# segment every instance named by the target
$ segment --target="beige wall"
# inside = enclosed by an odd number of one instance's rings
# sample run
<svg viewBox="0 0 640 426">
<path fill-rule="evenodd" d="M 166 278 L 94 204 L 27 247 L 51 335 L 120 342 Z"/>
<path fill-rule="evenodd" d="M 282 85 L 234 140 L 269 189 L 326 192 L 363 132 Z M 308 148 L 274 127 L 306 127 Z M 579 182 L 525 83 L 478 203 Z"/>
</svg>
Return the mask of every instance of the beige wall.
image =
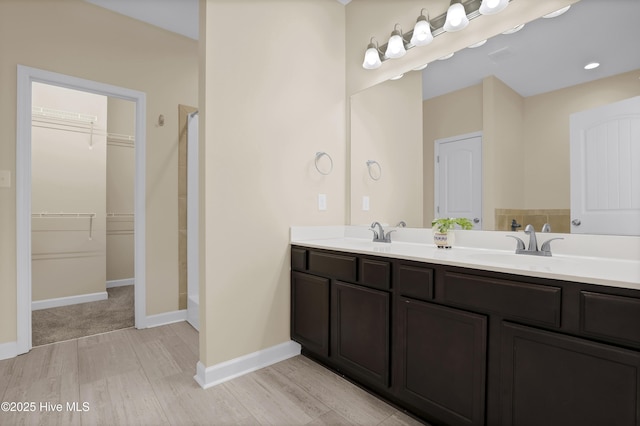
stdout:
<svg viewBox="0 0 640 426">
<path fill-rule="evenodd" d="M 434 164 L 435 140 L 447 138 L 483 130 L 483 104 L 482 85 L 478 84 L 464 89 L 424 101 L 422 106 L 424 143 L 423 154 L 424 173 L 423 178 L 424 200 L 423 204 L 424 224 L 428 228 L 434 218 Z"/>
<path fill-rule="evenodd" d="M 535 96 L 525 98 L 524 147 L 524 155 L 527 160 L 524 164 L 524 176 L 523 189 L 526 194 L 523 208 L 536 209 L 570 209 L 569 146 L 569 118 L 571 114 L 640 95 L 640 69 L 614 76 Z"/>
<path fill-rule="evenodd" d="M 107 253 L 106 263 L 107 267 L 106 277 L 107 281 L 130 279 L 134 278 L 134 217 L 135 149 L 134 141 L 127 141 L 127 137 L 133 137 L 135 133 L 135 102 L 114 98 L 108 98 L 107 149 L 107 191 L 106 195 L 107 227 L 106 245 Z"/>
<path fill-rule="evenodd" d="M 32 213 L 40 214 L 32 219 L 32 301 L 36 301 L 105 292 L 106 258 L 105 209 L 106 201 L 106 144 L 107 98 L 103 96 L 34 82 L 32 100 L 34 107 L 56 110 L 96 117 L 94 124 L 34 114 L 32 118 Z M 95 214 L 95 218 L 81 217 L 67 218 L 45 216 L 47 213 L 86 214 Z"/>
<path fill-rule="evenodd" d="M 202 266 L 200 304 L 206 313 L 201 318 L 201 363 L 209 366 L 289 340 L 290 287 L 289 230 L 290 225 L 342 224 L 345 220 L 345 172 L 344 6 L 333 0 L 279 1 L 245 0 L 206 1 L 205 27 L 200 39 L 206 43 L 204 63 L 206 82 L 199 107 L 205 129 L 200 138 L 204 149 L 202 214 L 206 223 L 204 233 L 200 229 L 205 250 Z M 320 175 L 313 166 L 316 151 L 325 151 L 333 157 L 334 171 L 328 176 Z M 327 194 L 328 210 L 318 212 L 317 197 L 319 193 Z M 230 34 L 234 35 L 233 42 L 221 43 Z M 247 22 L 251 22 L 251 31 L 244 31 Z"/>
<path fill-rule="evenodd" d="M 562 210 L 561 218 L 553 221 L 563 220 L 570 205 L 569 153 L 569 117 L 573 113 L 640 95 L 639 81 L 640 69 L 618 75 L 534 96 L 523 98 L 495 77 L 488 77 L 480 84 L 428 100 L 423 102 L 424 148 L 424 206 L 425 223 L 429 223 L 433 214 L 433 140 L 476 131 L 483 131 L 483 208 L 484 229 L 496 229 L 496 209 Z M 554 229 L 564 229 L 556 225 Z"/>
<path fill-rule="evenodd" d="M 524 141 L 523 114 L 523 98 L 500 80 L 492 76 L 484 79 L 483 84 L 483 221 L 483 230 L 495 230 L 495 208 L 521 208 L 523 201 L 523 168 L 525 161 L 523 145 Z"/>
<path fill-rule="evenodd" d="M 351 224 L 369 225 L 374 221 L 394 225 L 403 220 L 411 227 L 423 227 L 422 206 L 422 124 L 421 103 L 422 83 L 421 74 L 412 73 L 398 80 L 385 82 L 351 96 L 350 133 L 351 154 L 350 163 L 351 201 Z M 368 160 L 377 160 L 382 171 L 379 181 L 373 180 L 369 174 L 366 164 Z M 362 211 L 362 199 L 366 194 L 370 200 L 370 211 Z M 372 165 L 372 174 L 377 178 L 378 167 Z"/>
<path fill-rule="evenodd" d="M 16 1 L 9 0 L 0 2 L 0 83 L 3 92 L 0 98 L 0 170 L 9 170 L 15 179 L 16 135 L 16 67 L 20 64 L 142 91 L 147 94 L 147 242 L 147 315 L 176 310 L 178 305 L 177 289 L 177 104 L 196 104 L 198 94 L 197 42 L 108 11 L 80 0 L 53 1 L 43 0 Z M 0 329 L 0 343 L 16 341 L 16 249 L 15 184 L 10 188 L 0 188 Z M 167 116 L 165 127 L 156 126 L 158 114 Z"/>
</svg>

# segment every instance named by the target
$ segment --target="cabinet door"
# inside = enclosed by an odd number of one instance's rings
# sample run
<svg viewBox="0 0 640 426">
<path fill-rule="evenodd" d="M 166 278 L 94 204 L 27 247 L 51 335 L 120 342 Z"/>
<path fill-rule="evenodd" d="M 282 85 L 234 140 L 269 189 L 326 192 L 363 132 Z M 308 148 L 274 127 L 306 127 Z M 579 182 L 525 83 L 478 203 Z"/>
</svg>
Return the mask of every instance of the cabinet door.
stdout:
<svg viewBox="0 0 640 426">
<path fill-rule="evenodd" d="M 306 349 L 312 352 L 326 357 L 329 353 L 329 279 L 292 271 L 291 278 L 291 338 L 299 343 Z"/>
<path fill-rule="evenodd" d="M 332 347 L 331 358 L 346 371 L 369 383 L 381 385 L 385 387 L 389 386 L 390 323 L 390 295 L 386 292 L 336 281 L 332 284 L 331 297 L 331 317 Z"/>
<path fill-rule="evenodd" d="M 484 316 L 399 296 L 396 306 L 394 330 L 396 334 L 394 353 L 394 389 L 398 397 L 420 415 L 439 423 L 450 425 L 483 425 L 485 420 L 486 345 L 487 339 L 487 320 Z"/>
<path fill-rule="evenodd" d="M 594 425 L 640 426 L 640 353 L 586 340 L 508 323 L 504 323 L 502 332 L 501 379 L 502 410 L 503 414 L 502 425 L 539 425 L 552 426 L 579 425 L 583 426 Z"/>
</svg>

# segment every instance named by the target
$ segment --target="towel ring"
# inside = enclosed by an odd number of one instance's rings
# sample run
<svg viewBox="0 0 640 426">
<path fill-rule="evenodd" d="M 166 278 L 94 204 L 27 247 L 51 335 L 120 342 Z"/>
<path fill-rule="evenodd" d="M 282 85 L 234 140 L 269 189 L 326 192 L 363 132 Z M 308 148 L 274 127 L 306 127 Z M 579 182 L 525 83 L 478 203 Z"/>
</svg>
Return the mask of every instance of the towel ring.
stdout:
<svg viewBox="0 0 640 426">
<path fill-rule="evenodd" d="M 318 172 L 323 175 L 328 175 L 332 172 L 333 168 L 333 162 L 331 157 L 328 153 L 324 152 L 317 152 L 315 155 L 315 167 Z M 320 169 L 319 164 L 319 160 L 324 156 L 325 156 L 329 159 L 330 165 L 329 170 L 325 172 Z"/>
<path fill-rule="evenodd" d="M 369 176 L 375 181 L 377 181 L 381 178 L 382 170 L 380 165 L 377 161 L 373 160 L 367 160 L 366 165 L 367 163 L 368 172 Z M 372 166 L 377 166 L 378 172 L 376 177 L 372 171 Z"/>
</svg>

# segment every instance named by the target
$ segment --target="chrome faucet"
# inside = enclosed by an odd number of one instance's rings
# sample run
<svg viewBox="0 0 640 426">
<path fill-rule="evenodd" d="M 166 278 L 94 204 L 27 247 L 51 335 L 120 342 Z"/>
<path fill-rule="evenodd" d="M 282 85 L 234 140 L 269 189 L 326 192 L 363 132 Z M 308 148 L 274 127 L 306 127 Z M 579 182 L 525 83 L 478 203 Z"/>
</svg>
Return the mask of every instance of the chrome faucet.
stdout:
<svg viewBox="0 0 640 426">
<path fill-rule="evenodd" d="M 392 230 L 385 233 L 384 229 L 380 223 L 376 221 L 372 223 L 370 229 L 373 233 L 373 242 L 378 242 L 391 243 L 391 239 L 390 234 L 396 230 Z M 379 229 L 376 232 L 376 226 Z"/>
<path fill-rule="evenodd" d="M 541 249 L 538 249 L 537 240 L 534 228 L 530 223 L 525 227 L 524 232 L 529 235 L 529 243 L 527 248 L 525 248 L 525 244 L 523 240 L 518 237 L 510 235 L 506 237 L 514 238 L 517 243 L 516 254 L 523 254 L 543 256 L 552 256 L 550 245 L 550 242 L 554 240 L 565 239 L 560 237 L 549 239 L 543 243 Z M 548 224 L 544 224 L 542 232 L 549 232 Z"/>
</svg>

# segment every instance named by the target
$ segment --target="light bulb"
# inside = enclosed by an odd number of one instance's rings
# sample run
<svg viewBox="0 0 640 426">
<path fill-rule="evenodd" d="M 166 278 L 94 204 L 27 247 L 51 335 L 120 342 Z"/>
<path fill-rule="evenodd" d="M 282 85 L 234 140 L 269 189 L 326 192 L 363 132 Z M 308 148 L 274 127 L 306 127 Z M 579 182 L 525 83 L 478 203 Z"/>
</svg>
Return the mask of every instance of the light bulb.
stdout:
<svg viewBox="0 0 640 426">
<path fill-rule="evenodd" d="M 387 47 L 385 54 L 388 58 L 400 58 L 406 54 L 406 50 L 404 46 L 404 41 L 400 34 L 397 30 L 394 30 L 388 42 Z"/>
<path fill-rule="evenodd" d="M 447 12 L 446 21 L 443 27 L 443 30 L 449 32 L 453 32 L 461 30 L 465 28 L 469 23 L 464 7 L 461 3 L 455 3 L 451 4 Z"/>
</svg>

